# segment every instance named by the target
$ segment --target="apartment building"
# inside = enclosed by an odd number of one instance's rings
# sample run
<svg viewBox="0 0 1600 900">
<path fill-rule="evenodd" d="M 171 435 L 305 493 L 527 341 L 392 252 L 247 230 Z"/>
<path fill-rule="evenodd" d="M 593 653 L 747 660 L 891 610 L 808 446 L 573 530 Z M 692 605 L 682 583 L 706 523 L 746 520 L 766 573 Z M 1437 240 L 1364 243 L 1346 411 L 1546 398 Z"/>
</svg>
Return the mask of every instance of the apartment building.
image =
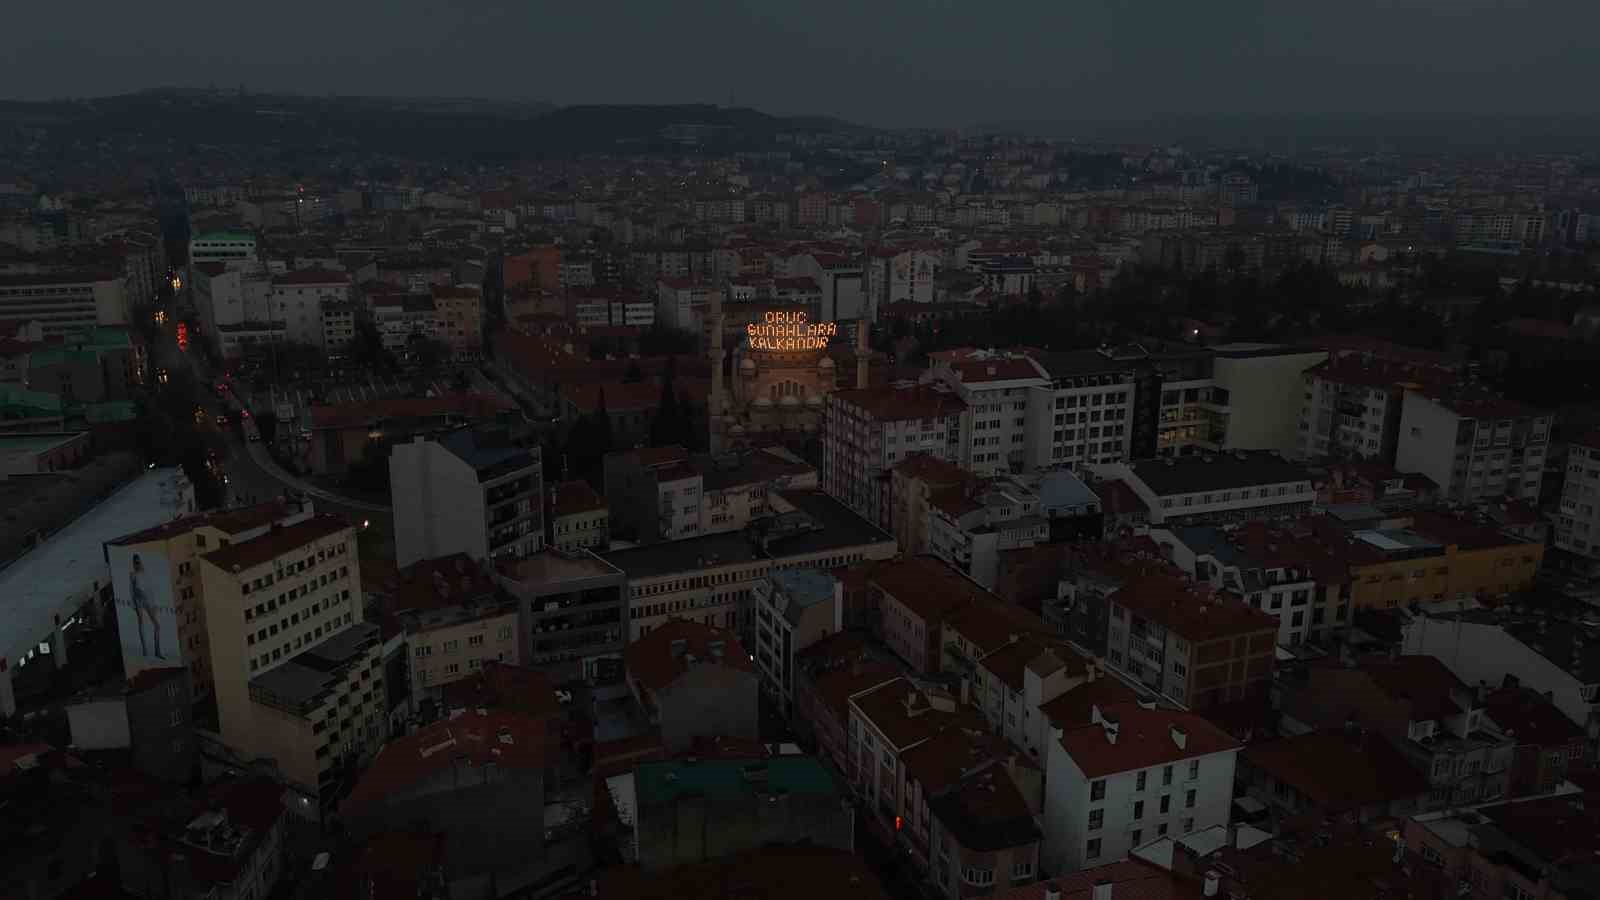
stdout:
<svg viewBox="0 0 1600 900">
<path fill-rule="evenodd" d="M 1233 701 L 1265 699 L 1272 680 L 1277 646 L 1278 620 L 1268 613 L 1228 599 L 1174 576 L 1154 574 L 1132 578 L 1110 596 L 1107 665 L 1126 673 L 1142 685 L 1200 712 Z"/>
<path fill-rule="evenodd" d="M 1586 743 L 1583 758 L 1594 759 L 1600 746 L 1600 630 L 1588 615 L 1543 613 L 1503 614 L 1474 610 L 1446 615 L 1418 615 L 1405 624 L 1401 645 L 1405 653 L 1426 653 L 1446 663 L 1457 677 L 1468 684 L 1487 685 L 1510 683 L 1507 677 L 1548 697 L 1557 709 L 1584 730 Z"/>
<path fill-rule="evenodd" d="M 1454 391 L 1408 391 L 1404 395 L 1395 465 L 1401 471 L 1422 473 L 1439 485 L 1441 498 L 1457 505 L 1504 497 L 1537 500 L 1548 447 L 1553 416 L 1516 402 L 1466 390 Z"/>
<path fill-rule="evenodd" d="M 1152 529 L 1151 538 L 1170 551 L 1173 563 L 1200 582 L 1278 620 L 1277 644 L 1290 648 L 1308 640 L 1319 641 L 1333 631 L 1348 627 L 1351 620 L 1351 588 L 1346 563 L 1310 534 L 1276 529 L 1262 523 L 1249 523 L 1231 532 L 1211 526 L 1181 526 L 1170 529 Z"/>
<path fill-rule="evenodd" d="M 1149 507 L 1151 524 L 1182 525 L 1235 523 L 1308 514 L 1315 497 L 1312 475 L 1306 468 L 1287 461 L 1275 453 L 1237 451 L 1223 454 L 1209 454 L 1095 466 L 1091 470 L 1099 479 L 1123 481 Z"/>
<path fill-rule="evenodd" d="M 1376 528 L 1358 529 L 1344 535 L 1342 548 L 1338 532 L 1325 522 L 1317 522 L 1317 534 L 1348 560 L 1352 601 L 1356 608 L 1393 608 L 1428 602 L 1504 596 L 1533 586 L 1544 556 L 1544 544 L 1522 539 L 1498 528 L 1448 513 L 1420 510 Z"/>
<path fill-rule="evenodd" d="M 1361 662 L 1349 668 L 1335 663 L 1304 668 L 1302 678 L 1285 685 L 1281 700 L 1285 731 L 1293 733 L 1308 730 L 1340 730 L 1352 723 L 1384 737 L 1427 781 L 1424 809 L 1480 803 L 1506 796 L 1515 742 L 1486 730 L 1484 701 L 1440 661 L 1430 656 L 1404 656 Z"/>
<path fill-rule="evenodd" d="M 756 539 L 737 531 L 612 551 L 602 557 L 627 575 L 629 601 L 628 626 L 631 641 L 677 617 L 689 618 L 720 627 L 736 628 L 747 647 L 755 644 L 753 591 L 756 583 L 773 571 L 794 568 L 836 568 L 866 560 L 890 559 L 896 552 L 894 540 L 819 491 L 793 491 L 771 495 L 777 513 Z"/>
<path fill-rule="evenodd" d="M 731 738 L 753 741 L 759 738 L 757 707 L 760 677 L 750 656 L 732 630 L 686 620 L 674 620 L 628 644 L 623 653 L 627 683 L 632 696 L 669 751 L 682 752 L 697 738 Z"/>
<path fill-rule="evenodd" d="M 891 470 L 892 520 L 895 538 L 902 552 L 910 556 L 930 554 L 930 500 L 949 489 L 964 486 L 975 480 L 975 476 L 958 465 L 939 457 L 927 454 L 915 454 L 896 463 Z"/>
<path fill-rule="evenodd" d="M 965 467 L 964 444 L 967 404 L 954 392 L 934 385 L 894 386 L 835 391 L 827 395 L 823 435 L 822 489 L 885 531 L 893 528 L 892 478 L 885 475 L 902 460 L 925 455 Z"/>
<path fill-rule="evenodd" d="M 930 498 L 927 531 L 929 552 L 989 590 L 995 590 L 1001 552 L 1032 547 L 1051 539 L 1051 522 L 1044 514 L 1040 495 L 1016 478 L 999 477 L 939 491 Z"/>
<path fill-rule="evenodd" d="M 1571 556 L 1574 570 L 1591 574 L 1600 573 L 1600 430 L 1570 442 L 1559 510 L 1554 519 L 1553 545 Z"/>
<path fill-rule="evenodd" d="M 796 657 L 794 716 L 790 719 L 798 735 L 815 740 L 816 755 L 830 764 L 841 774 L 852 770 L 848 740 L 850 699 L 899 677 L 900 671 L 894 666 L 870 659 L 864 640 L 855 632 L 843 632 L 814 643 Z"/>
<path fill-rule="evenodd" d="M 944 629 L 946 620 L 960 611 L 975 606 L 990 608 L 999 605 L 998 599 L 967 578 L 934 557 L 922 556 L 895 559 L 874 568 L 868 577 L 880 616 L 876 626 L 885 644 L 917 674 L 930 675 L 944 671 Z"/>
<path fill-rule="evenodd" d="M 1139 702 L 1092 707 L 1090 725 L 1062 729 L 1048 745 L 1042 867 L 1057 874 L 1124 858 L 1134 848 L 1161 837 L 1180 837 L 1197 831 L 1229 824 L 1239 743 L 1199 715 Z"/>
<path fill-rule="evenodd" d="M 337 302 L 329 301 L 322 304 L 321 310 L 322 322 L 321 346 L 332 359 L 342 358 L 348 351 L 348 347 L 355 336 L 355 326 L 357 319 L 357 305 L 352 301 Z"/>
<path fill-rule="evenodd" d="M 601 496 L 585 481 L 575 480 L 553 485 L 550 489 L 550 506 L 547 516 L 550 526 L 549 543 L 553 548 L 565 551 L 590 549 L 604 551 L 609 545 L 610 528 L 608 506 L 605 498 Z"/>
<path fill-rule="evenodd" d="M 313 346 L 326 352 L 342 349 L 343 344 L 326 345 L 327 331 L 324 320 L 324 310 L 328 305 L 338 306 L 351 301 L 351 277 L 345 272 L 301 269 L 271 277 L 271 318 L 284 324 L 284 340 Z"/>
<path fill-rule="evenodd" d="M 1303 404 L 1300 416 L 1297 455 L 1302 458 L 1338 457 L 1344 459 L 1375 460 L 1393 466 L 1400 438 L 1400 424 L 1406 390 L 1449 385 L 1461 376 L 1445 368 L 1390 360 L 1368 354 L 1336 354 L 1303 374 Z"/>
<path fill-rule="evenodd" d="M 773 491 L 816 488 L 817 470 L 781 450 L 763 449 L 739 453 L 690 455 L 679 445 L 612 452 L 605 457 L 605 486 L 614 531 L 625 539 L 641 542 L 670 541 L 743 530 L 754 520 L 775 514 L 769 497 Z"/>
<path fill-rule="evenodd" d="M 993 891 L 1032 883 L 1038 875 L 1040 846 L 1043 836 L 1036 821 L 1038 802 L 1031 803 L 1017 782 L 1036 783 L 1037 768 L 992 758 L 973 766 L 970 750 L 982 748 L 966 734 L 946 733 L 908 752 L 906 766 L 914 797 L 924 798 L 913 809 L 927 810 L 922 829 L 929 849 L 916 859 L 927 858 L 940 895 L 953 900 L 990 895 Z M 916 831 L 905 842 L 916 844 Z M 1022 773 L 1020 779 L 1012 775 L 1013 769 Z"/>
<path fill-rule="evenodd" d="M 1084 465 L 1119 462 L 1132 457 L 1139 375 L 1134 361 L 1118 358 L 1113 351 L 1090 350 L 1040 354 L 1034 357 L 1050 381 L 1027 391 L 1024 469 L 1055 466 L 1080 467 Z"/>
<path fill-rule="evenodd" d="M 961 454 L 957 461 L 965 468 L 980 474 L 1021 471 L 1027 463 L 1029 394 L 1050 385 L 1051 379 L 1041 365 L 1025 354 L 979 350 L 953 350 L 932 355 L 926 377 L 955 394 L 967 408 L 969 414 L 963 424 Z"/>
<path fill-rule="evenodd" d="M 787 720 L 794 711 L 797 659 L 804 650 L 818 641 L 842 630 L 842 588 L 834 577 L 820 569 L 794 569 L 776 571 L 756 582 L 752 590 L 756 620 L 755 625 L 756 641 L 751 648 L 762 676 L 762 689 L 776 700 L 779 713 Z"/>
<path fill-rule="evenodd" d="M 368 297 L 368 310 L 372 321 L 377 328 L 384 348 L 393 353 L 406 354 L 413 340 L 442 340 L 444 328 L 433 298 L 424 294 L 389 293 Z"/>
<path fill-rule="evenodd" d="M 202 264 L 215 262 L 224 264 L 257 260 L 257 244 L 255 235 L 243 232 L 213 231 L 192 235 L 189 245 L 189 260 L 191 268 Z"/>
<path fill-rule="evenodd" d="M 1436 887 L 1456 895 L 1487 898 L 1575 898 L 1591 892 L 1597 876 L 1594 860 L 1600 852 L 1600 810 L 1580 796 L 1556 796 L 1463 810 L 1437 812 L 1406 819 L 1401 836 L 1407 857 L 1416 856 L 1418 871 L 1434 873 Z"/>
<path fill-rule="evenodd" d="M 410 443 L 396 444 L 390 456 L 390 480 L 394 502 L 397 564 L 405 567 L 420 560 L 464 553 L 477 561 L 486 557 L 525 557 L 543 548 L 543 485 L 540 447 L 520 447 L 503 431 L 462 428 L 432 440 L 419 436 Z"/>
<path fill-rule="evenodd" d="M 146 668 L 163 669 L 177 663 L 189 669 L 194 696 L 203 697 L 213 693 L 212 649 L 207 624 L 208 604 L 202 593 L 204 587 L 199 575 L 199 559 L 209 552 L 268 534 L 272 529 L 296 525 L 314 517 L 311 503 L 272 502 L 222 511 L 182 516 L 172 521 L 108 541 L 106 546 L 119 548 L 118 558 L 139 556 L 141 569 L 152 580 L 165 573 L 164 583 L 140 582 L 145 594 L 157 599 L 172 598 L 174 633 L 166 636 L 171 643 L 169 660 L 131 651 L 123 653 L 125 674 L 130 679 Z M 144 620 L 137 621 L 142 633 Z"/>
<path fill-rule="evenodd" d="M 889 247 L 876 248 L 868 252 L 866 259 L 866 284 L 869 309 L 876 313 L 897 302 L 932 303 L 934 299 L 934 280 L 943 265 L 940 255 L 933 250 L 919 247 Z"/>
<path fill-rule="evenodd" d="M 483 344 L 483 329 L 482 292 L 480 288 L 468 285 L 445 286 L 435 285 L 431 287 L 431 295 L 441 327 L 440 339 L 458 356 L 474 356 L 481 352 Z"/>
<path fill-rule="evenodd" d="M 286 846 L 290 826 L 281 786 L 266 778 L 230 779 L 208 786 L 193 802 L 162 797 L 134 810 L 113 841 L 117 883 L 104 889 L 134 896 L 173 900 L 188 896 L 203 896 L 223 900 L 252 900 L 272 895 L 278 888 L 285 872 Z M 112 880 L 103 876 L 89 884 Z"/>
<path fill-rule="evenodd" d="M 399 627 L 409 662 L 406 667 L 410 680 L 407 692 L 412 717 L 426 701 L 436 705 L 448 685 L 478 675 L 488 661 L 521 666 L 519 639 L 520 608 L 516 600 L 499 586 L 491 567 L 460 553 L 448 557 L 419 561 L 399 570 L 391 583 L 368 586 L 369 597 L 375 597 L 383 614 Z"/>
<path fill-rule="evenodd" d="M 201 555 L 198 565 L 213 683 L 223 742 L 244 758 L 272 758 L 287 784 L 309 802 L 327 802 L 342 788 L 341 779 L 350 764 L 370 756 L 386 740 L 387 724 L 381 637 L 377 628 L 364 622 L 355 527 L 336 516 L 320 514 Z"/>
<path fill-rule="evenodd" d="M 558 682 L 580 678 L 608 680 L 619 675 L 621 652 L 628 635 L 628 592 L 624 573 L 587 550 L 563 551 L 558 549 L 543 551 L 528 557 L 496 560 L 496 575 L 502 587 L 519 602 L 518 656 L 525 664 L 545 672 Z"/>
<path fill-rule="evenodd" d="M 79 331 L 91 330 L 100 325 L 120 325 L 128 323 L 128 307 L 124 280 L 120 274 L 91 272 L 0 275 L 0 315 L 8 320 L 39 322 L 46 337 L 60 336 Z"/>
<path fill-rule="evenodd" d="M 1380 735 L 1366 733 L 1358 727 L 1337 731 L 1310 732 L 1249 745 L 1241 754 L 1235 774 L 1246 795 L 1263 806 L 1271 820 L 1255 824 L 1275 829 L 1284 818 L 1313 818 L 1320 821 L 1343 820 L 1368 825 L 1403 817 L 1425 809 L 1430 786 L 1426 777 Z"/>
</svg>

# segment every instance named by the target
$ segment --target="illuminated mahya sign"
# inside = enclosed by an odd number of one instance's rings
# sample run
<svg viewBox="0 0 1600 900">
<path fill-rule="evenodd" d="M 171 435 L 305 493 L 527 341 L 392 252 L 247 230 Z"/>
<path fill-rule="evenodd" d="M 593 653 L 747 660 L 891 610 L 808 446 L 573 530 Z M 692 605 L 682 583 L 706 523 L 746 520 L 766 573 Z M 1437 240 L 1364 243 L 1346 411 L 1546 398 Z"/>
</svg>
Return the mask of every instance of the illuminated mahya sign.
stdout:
<svg viewBox="0 0 1600 900">
<path fill-rule="evenodd" d="M 812 323 L 808 321 L 808 314 L 803 311 L 776 311 L 765 313 L 761 322 L 749 324 L 746 328 L 750 349 L 769 351 L 798 351 L 824 349 L 838 330 L 835 322 Z"/>
</svg>

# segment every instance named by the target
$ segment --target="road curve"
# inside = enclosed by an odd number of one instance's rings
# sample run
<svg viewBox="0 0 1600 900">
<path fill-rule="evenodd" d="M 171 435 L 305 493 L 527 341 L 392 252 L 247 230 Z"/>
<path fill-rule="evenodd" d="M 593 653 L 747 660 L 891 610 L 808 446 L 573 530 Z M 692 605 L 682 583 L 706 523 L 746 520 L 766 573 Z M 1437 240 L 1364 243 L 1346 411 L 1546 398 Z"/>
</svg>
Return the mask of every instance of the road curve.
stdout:
<svg viewBox="0 0 1600 900">
<path fill-rule="evenodd" d="M 371 503 L 358 500 L 323 489 L 296 477 L 281 468 L 267 451 L 262 442 L 246 442 L 247 451 L 253 462 L 264 472 L 286 486 L 314 498 L 346 508 L 387 515 L 392 513 L 392 506 Z"/>
</svg>

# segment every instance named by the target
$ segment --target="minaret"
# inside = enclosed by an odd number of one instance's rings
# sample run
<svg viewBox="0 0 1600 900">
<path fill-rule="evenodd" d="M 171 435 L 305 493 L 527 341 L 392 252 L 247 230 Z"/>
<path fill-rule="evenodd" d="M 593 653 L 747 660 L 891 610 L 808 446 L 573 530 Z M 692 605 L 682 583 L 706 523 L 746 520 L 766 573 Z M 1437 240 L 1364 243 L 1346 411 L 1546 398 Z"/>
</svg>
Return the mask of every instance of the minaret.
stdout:
<svg viewBox="0 0 1600 900">
<path fill-rule="evenodd" d="M 868 385 L 868 362 L 869 358 L 868 339 L 869 324 L 867 318 L 857 319 L 856 328 L 856 389 L 865 389 Z"/>
<path fill-rule="evenodd" d="M 708 357 L 712 372 L 712 382 L 707 414 L 709 432 L 708 447 L 711 453 L 721 453 L 725 448 L 723 443 L 725 431 L 724 417 L 727 409 L 723 377 L 723 319 L 721 291 L 712 290 L 708 299 L 708 318 L 710 325 L 710 346 Z"/>
</svg>

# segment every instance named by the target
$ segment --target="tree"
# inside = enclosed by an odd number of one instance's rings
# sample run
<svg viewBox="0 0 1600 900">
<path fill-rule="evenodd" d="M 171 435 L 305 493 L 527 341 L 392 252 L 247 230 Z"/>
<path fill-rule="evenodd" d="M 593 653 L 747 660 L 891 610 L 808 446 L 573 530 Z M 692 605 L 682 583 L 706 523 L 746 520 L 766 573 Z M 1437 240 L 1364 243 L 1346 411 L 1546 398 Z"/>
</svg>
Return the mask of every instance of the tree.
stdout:
<svg viewBox="0 0 1600 900">
<path fill-rule="evenodd" d="M 363 320 L 356 323 L 353 336 L 347 348 L 347 354 L 357 367 L 380 372 L 393 372 L 396 366 L 393 356 L 384 345 L 382 336 L 374 322 Z"/>
<path fill-rule="evenodd" d="M 449 355 L 449 350 L 443 343 L 420 333 L 413 333 L 408 339 L 407 348 L 410 359 L 419 367 L 424 370 L 432 370 L 438 367 Z"/>
</svg>

